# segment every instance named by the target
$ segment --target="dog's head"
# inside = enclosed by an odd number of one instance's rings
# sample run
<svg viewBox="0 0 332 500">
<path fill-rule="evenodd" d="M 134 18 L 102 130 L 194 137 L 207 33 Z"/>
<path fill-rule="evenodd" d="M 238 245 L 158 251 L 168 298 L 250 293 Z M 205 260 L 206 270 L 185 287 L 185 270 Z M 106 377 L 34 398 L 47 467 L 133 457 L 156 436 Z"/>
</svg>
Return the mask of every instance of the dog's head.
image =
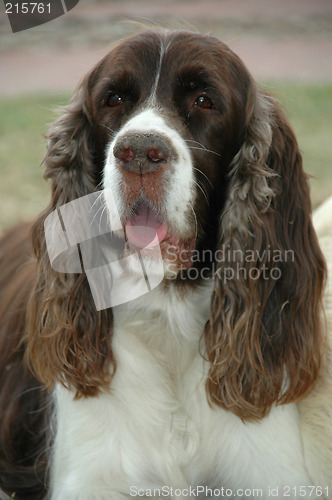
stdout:
<svg viewBox="0 0 332 500">
<path fill-rule="evenodd" d="M 293 401 L 305 393 L 317 377 L 320 357 L 320 304 L 324 270 L 324 263 L 311 222 L 309 193 L 295 136 L 275 100 L 258 88 L 242 62 L 227 46 L 214 38 L 188 32 L 149 31 L 121 42 L 83 79 L 72 100 L 50 130 L 45 175 L 52 180 L 52 202 L 35 227 L 35 248 L 43 284 L 32 297 L 29 347 L 34 366 L 49 385 L 56 379 L 77 389 L 79 394 L 91 395 L 110 382 L 110 365 L 114 366 L 111 345 L 111 311 L 95 312 L 84 277 L 60 275 L 51 270 L 46 254 L 42 225 L 46 215 L 55 208 L 103 187 L 112 191 L 125 236 L 124 252 L 145 248 L 152 260 L 155 244 L 160 248 L 167 274 L 175 275 L 174 286 L 181 282 L 189 287 L 204 280 L 199 271 L 191 281 L 188 274 L 192 267 L 208 269 L 215 282 L 210 318 L 205 329 L 205 354 L 211 365 L 207 386 L 209 399 L 247 419 L 265 415 L 273 403 Z M 152 245 L 144 229 L 152 229 L 156 239 Z M 112 210 L 106 195 L 106 206 L 111 218 Z"/>
<path fill-rule="evenodd" d="M 136 225 L 151 225 L 157 233 L 164 261 L 177 255 L 177 268 L 190 267 L 192 249 L 215 248 L 218 234 L 219 219 L 226 195 L 231 161 L 239 150 L 245 134 L 246 107 L 251 89 L 251 78 L 239 60 L 225 45 L 214 39 L 188 33 L 145 33 L 122 44 L 108 56 L 95 71 L 99 81 L 91 95 L 94 106 L 94 118 L 98 125 L 97 135 L 102 137 L 102 148 L 106 153 L 103 182 L 105 187 L 114 191 L 129 243 L 141 247 L 146 246 L 144 231 L 133 231 Z"/>
</svg>

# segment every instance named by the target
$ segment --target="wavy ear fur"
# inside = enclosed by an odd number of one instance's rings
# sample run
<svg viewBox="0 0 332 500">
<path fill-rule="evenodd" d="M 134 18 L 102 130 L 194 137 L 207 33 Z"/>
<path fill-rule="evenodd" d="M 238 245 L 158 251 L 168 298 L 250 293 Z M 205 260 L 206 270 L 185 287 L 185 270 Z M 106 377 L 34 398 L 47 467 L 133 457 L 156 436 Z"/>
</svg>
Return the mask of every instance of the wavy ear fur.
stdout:
<svg viewBox="0 0 332 500">
<path fill-rule="evenodd" d="M 111 347 L 112 314 L 110 310 L 96 311 L 85 274 L 64 274 L 56 272 L 51 268 L 44 236 L 44 221 L 50 212 L 62 205 L 96 190 L 102 170 L 94 151 L 94 131 L 90 117 L 89 84 L 93 72 L 81 82 L 68 106 L 63 109 L 63 113 L 50 129 L 48 136 L 48 149 L 44 161 L 45 167 L 45 178 L 52 181 L 52 198 L 49 206 L 33 227 L 32 237 L 34 249 L 38 262 L 38 272 L 35 289 L 31 296 L 28 308 L 27 327 L 27 358 L 32 368 L 39 378 L 51 388 L 56 380 L 76 391 L 76 395 L 90 396 L 96 394 L 101 387 L 108 388 L 112 376 L 109 367 L 115 365 Z"/>
<path fill-rule="evenodd" d="M 229 410 L 244 419 L 258 419 L 264 417 L 274 404 L 284 404 L 297 400 L 306 394 L 318 377 L 320 366 L 322 340 L 321 303 L 325 274 L 325 264 L 311 220 L 311 207 L 307 177 L 303 172 L 301 155 L 294 134 L 276 101 L 253 84 L 247 103 L 247 120 L 244 143 L 231 165 L 228 198 L 221 223 L 220 247 L 223 251 L 223 258 L 217 270 L 209 324 L 205 328 L 205 340 L 208 358 L 211 364 L 207 385 L 209 401 Z"/>
</svg>

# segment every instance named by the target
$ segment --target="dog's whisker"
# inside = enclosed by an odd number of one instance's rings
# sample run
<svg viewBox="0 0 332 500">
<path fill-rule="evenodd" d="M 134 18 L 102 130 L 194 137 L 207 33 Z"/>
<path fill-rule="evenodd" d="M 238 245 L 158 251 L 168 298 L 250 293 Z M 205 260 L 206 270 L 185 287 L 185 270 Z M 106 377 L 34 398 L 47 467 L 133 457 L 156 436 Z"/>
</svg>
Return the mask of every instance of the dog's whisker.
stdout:
<svg viewBox="0 0 332 500">
<path fill-rule="evenodd" d="M 185 139 L 185 142 L 190 142 L 198 145 L 202 147 L 203 148 L 205 148 L 205 146 L 201 143 L 198 141 L 191 139 Z"/>
<path fill-rule="evenodd" d="M 90 209 L 91 212 L 93 210 L 95 206 L 103 196 L 104 192 L 103 194 L 103 191 L 101 191 L 92 205 Z"/>
<path fill-rule="evenodd" d="M 195 236 L 197 236 L 198 232 L 198 222 L 196 213 L 194 208 L 192 204 L 190 202 L 189 205 L 193 214 L 194 219 L 195 223 Z"/>
<path fill-rule="evenodd" d="M 103 180 L 101 180 L 96 186 L 96 190 L 99 191 L 97 190 L 102 189 L 103 185 Z"/>
<path fill-rule="evenodd" d="M 193 167 L 193 169 L 197 171 L 206 178 L 206 179 L 212 188 L 213 189 L 215 189 L 211 181 L 205 173 L 201 170 L 196 167 Z"/>
<path fill-rule="evenodd" d="M 106 128 L 109 132 L 111 132 L 112 137 L 114 137 L 116 133 L 117 132 L 113 130 L 113 129 L 106 125 L 101 123 L 99 123 L 99 126 Z"/>
<path fill-rule="evenodd" d="M 212 150 L 208 150 L 210 149 L 204 147 L 200 147 L 188 146 L 190 150 L 199 150 L 216 155 L 220 157 L 222 156 L 218 153 Z"/>
<path fill-rule="evenodd" d="M 107 212 L 107 208 L 106 203 L 102 208 L 101 206 L 102 210 L 100 216 L 99 225 L 99 229 L 101 229 L 103 217 L 106 210 Z"/>
<path fill-rule="evenodd" d="M 197 186 L 201 191 L 205 199 L 208 206 L 209 206 L 209 201 L 206 193 L 203 188 L 198 181 L 194 180 L 195 185 L 197 185 Z"/>
</svg>

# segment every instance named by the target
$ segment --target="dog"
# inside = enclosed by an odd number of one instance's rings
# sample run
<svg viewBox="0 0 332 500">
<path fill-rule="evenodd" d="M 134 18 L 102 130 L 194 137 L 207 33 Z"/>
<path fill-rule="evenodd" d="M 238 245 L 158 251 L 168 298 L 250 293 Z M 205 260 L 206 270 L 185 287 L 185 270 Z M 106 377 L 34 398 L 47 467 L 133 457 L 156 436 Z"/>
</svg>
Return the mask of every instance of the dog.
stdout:
<svg viewBox="0 0 332 500">
<path fill-rule="evenodd" d="M 3 491 L 20 499 L 83 500 L 121 500 L 133 497 L 198 498 L 327 498 L 332 484 L 332 384 L 327 330 L 331 331 L 332 296 L 324 290 L 328 269 L 312 222 L 309 189 L 296 137 L 277 100 L 257 85 L 241 60 L 223 43 L 212 37 L 186 31 L 148 30 L 123 40 L 85 76 L 49 132 L 44 175 L 51 185 L 51 202 L 32 227 L 23 224 L 4 235 L 1 245 L 0 485 Z M 331 202 L 316 212 L 320 238 L 326 256 L 331 255 L 332 231 L 328 222 Z"/>
</svg>

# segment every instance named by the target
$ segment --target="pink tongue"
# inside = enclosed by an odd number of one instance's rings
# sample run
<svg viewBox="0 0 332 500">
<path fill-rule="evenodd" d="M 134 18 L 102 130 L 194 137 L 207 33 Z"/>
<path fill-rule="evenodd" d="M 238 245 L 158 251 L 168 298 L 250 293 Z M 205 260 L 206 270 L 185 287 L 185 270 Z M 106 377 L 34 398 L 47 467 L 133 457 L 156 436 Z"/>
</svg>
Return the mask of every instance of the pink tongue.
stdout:
<svg viewBox="0 0 332 500">
<path fill-rule="evenodd" d="M 137 247 L 141 248 L 157 246 L 165 237 L 168 231 L 168 226 L 160 221 L 160 220 L 149 206 L 141 204 L 138 208 L 138 212 L 133 215 L 126 223 L 126 234 L 129 241 L 131 243 Z"/>
</svg>

